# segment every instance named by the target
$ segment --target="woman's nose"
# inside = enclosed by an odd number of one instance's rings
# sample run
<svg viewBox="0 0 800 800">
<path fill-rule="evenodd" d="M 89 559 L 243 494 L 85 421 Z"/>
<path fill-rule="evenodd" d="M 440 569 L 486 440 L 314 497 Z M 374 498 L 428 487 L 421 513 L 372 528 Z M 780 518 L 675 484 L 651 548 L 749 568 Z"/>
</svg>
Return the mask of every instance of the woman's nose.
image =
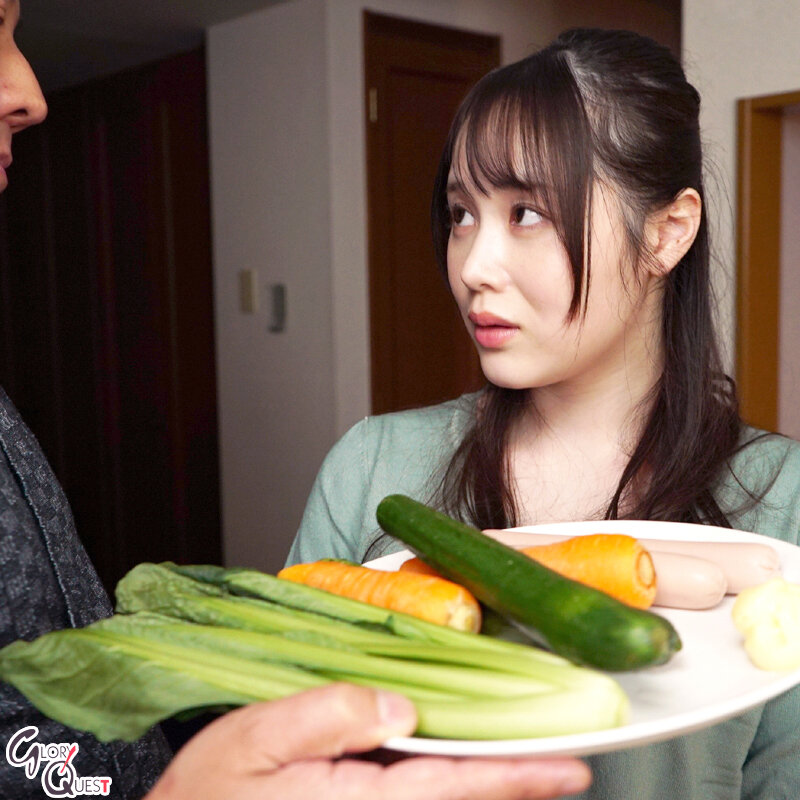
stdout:
<svg viewBox="0 0 800 800">
<path fill-rule="evenodd" d="M 465 286 L 472 291 L 479 291 L 483 289 L 501 290 L 508 282 L 508 275 L 503 265 L 505 249 L 501 237 L 488 228 L 481 228 L 473 238 L 461 266 L 460 277 Z"/>
<path fill-rule="evenodd" d="M 5 58 L 5 63 L 0 66 L 0 118 L 10 126 L 12 133 L 16 133 L 29 126 L 41 123 L 47 115 L 47 105 L 38 82 L 28 62 L 16 47 Z"/>
</svg>

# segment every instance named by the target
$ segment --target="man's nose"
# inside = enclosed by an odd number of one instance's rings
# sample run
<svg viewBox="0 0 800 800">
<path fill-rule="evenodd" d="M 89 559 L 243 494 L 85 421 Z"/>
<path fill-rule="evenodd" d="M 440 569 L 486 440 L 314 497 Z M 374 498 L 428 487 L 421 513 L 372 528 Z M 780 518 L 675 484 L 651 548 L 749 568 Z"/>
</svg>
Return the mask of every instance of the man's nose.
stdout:
<svg viewBox="0 0 800 800">
<path fill-rule="evenodd" d="M 11 127 L 12 133 L 16 133 L 29 126 L 41 123 L 47 115 L 47 105 L 38 82 L 29 64 L 20 51 L 16 49 L 6 57 L 11 61 L 5 65 L 0 83 L 0 117 Z"/>
</svg>

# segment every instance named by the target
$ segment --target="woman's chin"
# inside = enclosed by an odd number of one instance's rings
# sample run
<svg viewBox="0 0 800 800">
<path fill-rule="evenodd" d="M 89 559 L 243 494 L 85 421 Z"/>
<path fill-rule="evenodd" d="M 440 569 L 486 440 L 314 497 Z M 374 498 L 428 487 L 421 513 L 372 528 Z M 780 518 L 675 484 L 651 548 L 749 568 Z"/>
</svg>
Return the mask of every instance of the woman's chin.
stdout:
<svg viewBox="0 0 800 800">
<path fill-rule="evenodd" d="M 533 388 L 528 380 L 522 379 L 517 375 L 510 375 L 505 373 L 483 369 L 484 378 L 490 383 L 500 388 L 516 390 L 524 390 Z"/>
</svg>

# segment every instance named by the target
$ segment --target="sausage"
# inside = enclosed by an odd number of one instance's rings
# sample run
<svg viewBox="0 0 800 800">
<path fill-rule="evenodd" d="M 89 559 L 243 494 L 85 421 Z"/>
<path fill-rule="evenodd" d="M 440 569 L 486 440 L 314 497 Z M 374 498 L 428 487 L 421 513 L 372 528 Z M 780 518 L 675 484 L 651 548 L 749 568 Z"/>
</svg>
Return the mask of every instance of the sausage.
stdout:
<svg viewBox="0 0 800 800">
<path fill-rule="evenodd" d="M 737 594 L 743 589 L 762 584 L 771 578 L 780 576 L 782 571 L 780 558 L 776 550 L 768 545 L 754 542 L 722 542 L 700 541 L 656 540 L 640 539 L 641 543 L 652 553 L 667 553 L 680 554 L 708 560 L 720 566 L 727 580 L 727 594 Z"/>
<path fill-rule="evenodd" d="M 713 608 L 722 600 L 729 588 L 722 568 L 717 564 L 707 559 L 681 554 L 650 551 L 656 573 L 657 587 L 653 604 L 658 606 L 694 610 Z"/>
</svg>

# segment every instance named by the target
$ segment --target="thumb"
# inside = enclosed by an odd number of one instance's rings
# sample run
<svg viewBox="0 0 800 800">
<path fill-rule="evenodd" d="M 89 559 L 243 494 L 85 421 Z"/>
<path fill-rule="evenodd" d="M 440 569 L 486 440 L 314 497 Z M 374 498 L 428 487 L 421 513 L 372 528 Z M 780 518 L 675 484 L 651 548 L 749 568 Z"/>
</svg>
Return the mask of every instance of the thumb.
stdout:
<svg viewBox="0 0 800 800">
<path fill-rule="evenodd" d="M 262 768 L 273 769 L 293 761 L 315 758 L 335 758 L 347 752 L 359 752 L 377 748 L 390 737 L 410 735 L 416 727 L 416 712 L 412 703 L 401 695 L 346 683 L 336 683 L 270 702 L 247 707 L 254 716 L 248 728 L 248 734 L 257 738 L 251 744 L 260 755 Z"/>
</svg>

